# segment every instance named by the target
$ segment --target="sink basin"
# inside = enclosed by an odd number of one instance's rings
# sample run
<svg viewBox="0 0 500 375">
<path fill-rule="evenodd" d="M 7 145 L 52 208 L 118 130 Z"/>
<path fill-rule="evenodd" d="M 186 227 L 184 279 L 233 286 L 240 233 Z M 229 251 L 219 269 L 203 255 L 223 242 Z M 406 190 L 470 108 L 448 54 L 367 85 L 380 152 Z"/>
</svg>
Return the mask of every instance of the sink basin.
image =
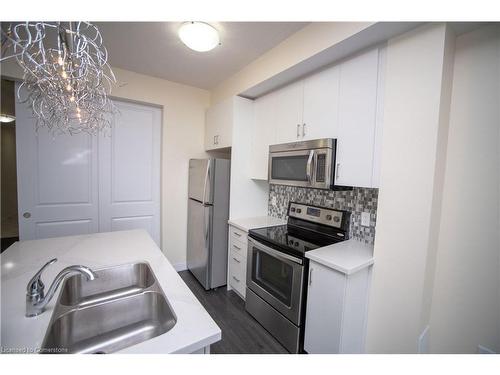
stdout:
<svg viewBox="0 0 500 375">
<path fill-rule="evenodd" d="M 147 263 L 134 263 L 94 271 L 98 278 L 88 282 L 83 275 L 79 274 L 67 278 L 63 286 L 61 293 L 60 304 L 68 306 L 78 305 L 82 306 L 98 302 L 102 302 L 122 296 L 132 295 L 152 286 L 155 280 L 152 270 Z"/>
<path fill-rule="evenodd" d="M 175 325 L 176 319 L 166 300 L 161 294 L 154 292 L 146 292 L 141 294 L 120 298 L 115 301 L 95 305 L 80 309 L 73 310 L 57 318 L 51 325 L 43 348 L 64 348 L 70 353 L 110 353 L 144 341 L 165 333 Z"/>
<path fill-rule="evenodd" d="M 148 263 L 135 263 L 95 271 L 98 278 L 90 282 L 78 275 L 66 278 L 42 345 L 42 352 L 49 353 L 111 353 L 153 338 L 167 332 L 175 326 L 177 319 Z"/>
</svg>

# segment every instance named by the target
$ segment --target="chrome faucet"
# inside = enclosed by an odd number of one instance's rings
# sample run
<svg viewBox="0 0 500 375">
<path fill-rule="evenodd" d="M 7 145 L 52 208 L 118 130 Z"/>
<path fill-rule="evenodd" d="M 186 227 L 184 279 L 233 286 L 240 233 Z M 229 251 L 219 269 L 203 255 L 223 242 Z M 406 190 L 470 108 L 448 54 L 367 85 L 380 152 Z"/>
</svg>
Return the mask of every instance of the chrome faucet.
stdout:
<svg viewBox="0 0 500 375">
<path fill-rule="evenodd" d="M 44 292 L 45 287 L 41 279 L 41 275 L 45 268 L 57 261 L 56 257 L 45 264 L 32 278 L 27 285 L 26 304 L 26 317 L 33 317 L 41 314 L 54 295 L 59 285 L 66 276 L 71 273 L 80 273 L 86 276 L 87 280 L 93 280 L 98 277 L 92 270 L 87 267 L 80 265 L 75 265 L 64 268 L 55 278 L 46 295 Z"/>
</svg>

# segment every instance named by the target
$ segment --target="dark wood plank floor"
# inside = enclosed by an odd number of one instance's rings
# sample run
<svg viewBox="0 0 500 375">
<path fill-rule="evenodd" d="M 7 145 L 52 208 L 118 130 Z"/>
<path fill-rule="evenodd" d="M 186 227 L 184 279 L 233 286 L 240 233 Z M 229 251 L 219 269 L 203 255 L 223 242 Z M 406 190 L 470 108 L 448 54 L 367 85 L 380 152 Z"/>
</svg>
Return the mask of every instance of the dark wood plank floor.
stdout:
<svg viewBox="0 0 500 375">
<path fill-rule="evenodd" d="M 288 353 L 284 347 L 272 336 L 250 315 L 245 310 L 244 301 L 232 290 L 228 291 L 226 287 L 221 287 L 216 290 L 206 291 L 204 289 L 189 271 L 182 271 L 178 273 L 221 329 L 222 333 L 222 340 L 216 343 L 211 346 L 211 353 L 220 354 L 267 354 Z"/>
</svg>

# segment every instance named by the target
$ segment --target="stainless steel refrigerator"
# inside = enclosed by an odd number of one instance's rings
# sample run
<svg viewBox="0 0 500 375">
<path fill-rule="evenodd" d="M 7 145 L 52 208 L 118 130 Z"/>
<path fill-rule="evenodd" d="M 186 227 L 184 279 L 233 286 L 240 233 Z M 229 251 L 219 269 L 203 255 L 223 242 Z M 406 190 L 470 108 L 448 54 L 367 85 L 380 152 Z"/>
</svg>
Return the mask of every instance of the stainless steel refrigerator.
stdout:
<svg viewBox="0 0 500 375">
<path fill-rule="evenodd" d="M 210 158 L 211 159 L 190 159 L 189 165 L 188 212 L 187 245 L 187 267 L 203 286 L 207 290 L 226 285 L 227 273 L 227 249 L 229 204 L 230 168 L 230 160 Z"/>
</svg>

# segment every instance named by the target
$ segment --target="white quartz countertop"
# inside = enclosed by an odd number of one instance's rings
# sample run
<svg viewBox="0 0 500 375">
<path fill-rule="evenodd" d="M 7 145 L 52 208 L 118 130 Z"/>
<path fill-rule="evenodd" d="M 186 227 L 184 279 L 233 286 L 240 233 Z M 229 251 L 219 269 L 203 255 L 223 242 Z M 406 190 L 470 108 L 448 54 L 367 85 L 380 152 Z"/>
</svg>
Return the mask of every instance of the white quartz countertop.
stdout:
<svg viewBox="0 0 500 375">
<path fill-rule="evenodd" d="M 246 218 L 232 219 L 228 221 L 229 225 L 234 226 L 246 232 L 247 232 L 251 229 L 282 225 L 287 224 L 286 220 L 273 217 L 269 216 L 260 216 L 258 217 L 250 217 Z"/>
<path fill-rule="evenodd" d="M 341 242 L 306 252 L 306 257 L 316 262 L 348 275 L 356 272 L 373 264 L 374 263 L 373 250 L 373 245 L 366 244 L 354 239 L 351 239 L 346 241 Z"/>
<path fill-rule="evenodd" d="M 40 348 L 59 294 L 59 289 L 47 307 L 46 311 L 37 317 L 25 318 L 25 302 L 26 286 L 29 280 L 42 265 L 52 258 L 58 258 L 57 262 L 46 269 L 41 277 L 47 289 L 59 271 L 70 265 L 79 264 L 95 269 L 124 264 L 145 261 L 149 263 L 177 318 L 175 326 L 167 332 L 154 338 L 121 350 L 120 353 L 191 353 L 221 340 L 221 330 L 180 277 L 170 263 L 145 230 L 132 230 L 38 240 L 17 242 L 1 255 L 1 345 L 3 350 L 15 348 L 22 350 Z"/>
</svg>

